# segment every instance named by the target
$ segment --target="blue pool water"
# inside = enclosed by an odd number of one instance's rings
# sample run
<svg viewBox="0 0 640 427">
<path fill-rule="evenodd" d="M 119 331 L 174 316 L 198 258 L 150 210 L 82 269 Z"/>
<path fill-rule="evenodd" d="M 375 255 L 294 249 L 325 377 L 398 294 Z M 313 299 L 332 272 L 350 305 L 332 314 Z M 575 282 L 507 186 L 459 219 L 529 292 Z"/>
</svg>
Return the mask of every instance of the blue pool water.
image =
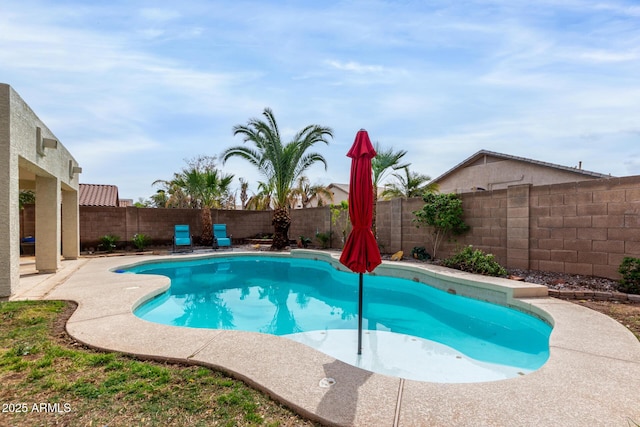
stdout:
<svg viewBox="0 0 640 427">
<path fill-rule="evenodd" d="M 358 275 L 339 271 L 326 262 L 313 260 L 258 256 L 232 256 L 139 265 L 127 268 L 127 272 L 164 275 L 171 279 L 171 288 L 166 292 L 136 308 L 135 315 L 151 322 L 185 327 L 242 330 L 285 336 L 305 343 L 333 355 L 324 342 L 328 334 L 340 340 L 357 328 Z M 423 357 L 443 357 L 468 360 L 475 367 L 505 367 L 497 379 L 530 372 L 539 368 L 548 360 L 550 326 L 537 318 L 513 309 L 447 293 L 417 282 L 392 277 L 364 275 L 363 326 L 367 340 L 363 352 L 370 346 L 381 353 L 398 344 L 397 339 L 417 347 L 418 364 L 430 364 Z M 403 372 L 401 367 L 390 372 Z"/>
</svg>

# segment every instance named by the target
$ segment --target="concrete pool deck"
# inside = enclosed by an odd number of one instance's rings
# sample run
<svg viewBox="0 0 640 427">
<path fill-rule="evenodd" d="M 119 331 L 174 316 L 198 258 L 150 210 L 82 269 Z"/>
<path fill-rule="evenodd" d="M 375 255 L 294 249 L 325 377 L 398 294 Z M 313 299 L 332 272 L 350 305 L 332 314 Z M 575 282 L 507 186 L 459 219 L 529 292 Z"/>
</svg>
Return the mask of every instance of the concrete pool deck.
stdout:
<svg viewBox="0 0 640 427">
<path fill-rule="evenodd" d="M 169 283 L 165 277 L 112 273 L 110 269 L 157 257 L 125 256 L 63 261 L 61 269 L 55 274 L 35 274 L 28 262 L 21 266 L 20 287 L 11 299 L 54 299 L 76 301 L 79 307 L 67 323 L 67 332 L 77 340 L 92 347 L 160 360 L 181 361 L 217 368 L 262 390 L 301 414 L 327 425 L 356 426 L 429 426 L 469 425 L 502 426 L 511 425 L 552 426 L 629 426 L 640 421 L 640 344 L 633 334 L 613 319 L 575 304 L 547 297 L 519 299 L 551 316 L 555 324 L 550 341 L 550 359 L 539 371 L 517 378 L 492 382 L 464 384 L 447 384 L 412 381 L 369 372 L 347 364 L 299 343 L 281 337 L 247 332 L 181 328 L 150 323 L 133 316 L 132 309 L 142 301 L 165 290 Z M 481 278 L 499 284 L 506 279 Z"/>
</svg>

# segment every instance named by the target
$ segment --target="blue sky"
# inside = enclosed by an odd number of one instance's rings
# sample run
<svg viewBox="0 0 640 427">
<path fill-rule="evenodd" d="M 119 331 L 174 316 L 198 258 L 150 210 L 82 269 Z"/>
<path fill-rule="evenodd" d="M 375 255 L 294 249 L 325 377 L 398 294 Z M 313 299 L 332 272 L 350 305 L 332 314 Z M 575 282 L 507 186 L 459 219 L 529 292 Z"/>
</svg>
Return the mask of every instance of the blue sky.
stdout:
<svg viewBox="0 0 640 427">
<path fill-rule="evenodd" d="M 0 3 L 0 82 L 11 84 L 82 165 L 81 183 L 118 185 L 121 198 L 146 198 L 155 192 L 152 181 L 171 178 L 191 157 L 220 154 L 224 149 L 243 142 L 232 134 L 232 127 L 260 114 L 266 106 L 272 108 L 286 140 L 309 123 L 333 127 L 334 141 L 316 149 L 328 159 L 328 171 L 317 165 L 306 173 L 313 183 L 348 182 L 350 160 L 345 156 L 359 128 L 366 128 L 373 142 L 407 150 L 411 169 L 435 178 L 482 148 L 572 167 L 582 160 L 583 168 L 616 176 L 640 175 L 640 4 L 636 1 L 539 0 L 471 1 L 207 1 L 203 0 L 157 1 L 114 0 L 109 2 L 9 0 Z M 225 172 L 249 180 L 253 191 L 260 176 L 240 159 L 234 159 L 219 167 Z"/>
</svg>

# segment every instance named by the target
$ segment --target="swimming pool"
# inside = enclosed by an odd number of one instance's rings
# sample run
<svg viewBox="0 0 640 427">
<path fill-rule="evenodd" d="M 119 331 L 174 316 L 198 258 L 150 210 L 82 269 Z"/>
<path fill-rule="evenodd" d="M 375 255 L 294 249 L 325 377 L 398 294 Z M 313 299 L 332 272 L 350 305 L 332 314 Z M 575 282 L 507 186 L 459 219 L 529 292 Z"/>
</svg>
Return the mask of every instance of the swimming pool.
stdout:
<svg viewBox="0 0 640 427">
<path fill-rule="evenodd" d="M 466 382 L 495 380 L 525 374 L 541 367 L 548 358 L 551 327 L 539 319 L 516 310 L 449 293 L 409 280 L 383 276 L 365 276 L 364 309 L 365 346 L 362 359 L 355 358 L 355 346 L 351 347 L 346 336 L 354 338 L 357 325 L 357 275 L 337 270 L 329 263 L 320 260 L 246 255 L 143 264 L 126 268 L 127 272 L 165 275 L 171 279 L 170 290 L 136 308 L 135 315 L 146 320 L 169 325 L 202 328 L 242 330 L 283 336 L 307 344 L 346 362 L 374 371 L 407 378 L 440 382 Z M 383 370 L 371 365 L 380 364 L 380 358 L 366 365 L 363 360 L 372 357 L 372 353 L 393 353 L 384 360 Z M 406 364 L 423 366 L 417 376 L 403 368 Z M 482 371 L 481 375 L 449 375 L 447 369 L 459 372 Z"/>
</svg>

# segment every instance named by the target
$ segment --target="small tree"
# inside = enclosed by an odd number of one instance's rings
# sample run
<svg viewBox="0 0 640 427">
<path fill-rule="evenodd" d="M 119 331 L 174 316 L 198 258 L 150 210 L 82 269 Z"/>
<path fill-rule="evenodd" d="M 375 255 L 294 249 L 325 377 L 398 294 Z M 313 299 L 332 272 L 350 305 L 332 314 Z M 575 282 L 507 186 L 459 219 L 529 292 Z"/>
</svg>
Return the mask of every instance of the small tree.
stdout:
<svg viewBox="0 0 640 427">
<path fill-rule="evenodd" d="M 432 257 L 436 258 L 437 251 L 442 241 L 452 235 L 457 235 L 467 231 L 469 227 L 462 219 L 463 212 L 461 199 L 455 193 L 443 194 L 437 194 L 429 193 L 422 196 L 425 204 L 421 210 L 413 212 L 416 217 L 413 221 L 417 223 L 417 227 L 424 225 L 432 227 L 430 236 L 432 247 Z"/>
<path fill-rule="evenodd" d="M 332 224 L 338 228 L 341 236 L 341 247 L 343 247 L 346 242 L 347 237 L 350 230 L 351 224 L 349 215 L 348 210 L 348 201 L 343 200 L 338 204 L 330 204 L 329 206 L 331 214 L 331 220 Z"/>
</svg>

